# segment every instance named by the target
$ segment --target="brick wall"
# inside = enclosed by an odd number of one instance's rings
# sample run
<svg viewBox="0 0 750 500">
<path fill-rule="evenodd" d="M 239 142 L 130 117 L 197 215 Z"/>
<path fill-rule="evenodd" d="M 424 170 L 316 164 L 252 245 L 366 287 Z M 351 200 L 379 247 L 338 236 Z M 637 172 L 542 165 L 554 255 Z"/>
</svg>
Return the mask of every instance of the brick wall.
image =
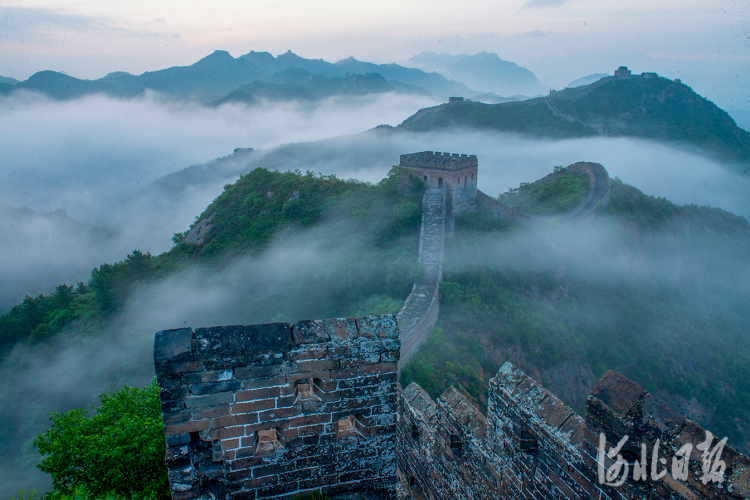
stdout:
<svg viewBox="0 0 750 500">
<path fill-rule="evenodd" d="M 750 499 L 750 460 L 726 445 L 720 457 L 725 463 L 724 482 L 703 484 L 701 452 L 694 447 L 690 456 L 688 478 L 684 481 L 673 476 L 671 459 L 686 442 L 697 445 L 706 439 L 705 430 L 671 410 L 637 384 L 614 372 L 608 372 L 597 384 L 588 400 L 586 418 L 580 417 L 532 379 L 507 362 L 490 382 L 488 411 L 486 418 L 456 389 L 450 388 L 435 402 L 415 383 L 404 389 L 400 404 L 398 465 L 403 476 L 419 499 L 594 499 L 599 500 L 648 499 L 653 500 Z M 629 479 L 616 486 L 605 485 L 599 480 L 598 451 L 601 431 L 606 435 L 606 452 L 628 434 L 629 440 L 622 449 L 623 456 L 630 464 Z M 657 474 L 666 470 L 666 476 L 651 478 L 652 451 L 657 439 L 661 440 L 657 459 L 664 457 L 666 465 L 658 463 Z M 645 464 L 648 469 L 645 480 L 633 480 L 634 463 Z M 603 472 L 615 461 L 603 458 Z M 646 446 L 647 453 L 643 456 L 641 444 Z"/>
<path fill-rule="evenodd" d="M 396 374 L 400 344 L 395 317 L 388 315 L 273 324 L 168 330 L 156 333 L 154 355 L 161 400 L 167 447 L 166 459 L 173 500 L 203 497 L 235 499 L 285 498 L 322 488 L 333 496 L 359 491 L 377 498 L 394 498 L 396 479 L 396 449 L 397 387 Z"/>
</svg>

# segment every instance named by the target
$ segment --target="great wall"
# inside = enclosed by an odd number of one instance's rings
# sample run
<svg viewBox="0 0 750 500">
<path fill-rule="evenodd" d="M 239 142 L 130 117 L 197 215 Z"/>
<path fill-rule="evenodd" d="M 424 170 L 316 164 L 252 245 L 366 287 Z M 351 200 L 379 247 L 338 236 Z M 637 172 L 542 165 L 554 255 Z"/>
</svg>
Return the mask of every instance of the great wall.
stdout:
<svg viewBox="0 0 750 500">
<path fill-rule="evenodd" d="M 401 156 L 401 187 L 406 190 L 417 177 L 425 186 L 418 258 L 425 271 L 396 317 L 388 315 L 241 326 L 167 330 L 155 334 L 154 356 L 167 449 L 166 460 L 173 499 L 288 499 L 322 490 L 333 499 L 590 499 L 603 500 L 750 499 L 750 460 L 653 397 L 639 385 L 610 370 L 600 379 L 587 399 L 585 417 L 579 416 L 543 387 L 506 361 L 490 383 L 487 414 L 483 415 L 467 396 L 452 386 L 435 401 L 414 382 L 402 390 L 397 381 L 399 369 L 413 356 L 437 320 L 445 238 L 452 236 L 454 215 L 474 208 L 475 199 L 489 207 L 498 217 L 525 224 L 545 220 L 519 211 L 476 190 L 478 160 L 473 156 L 426 152 Z M 589 195 L 562 219 L 587 217 L 609 200 L 611 181 L 601 164 L 579 162 L 566 169 L 589 174 Z M 549 182 L 558 173 L 536 182 Z"/>
</svg>

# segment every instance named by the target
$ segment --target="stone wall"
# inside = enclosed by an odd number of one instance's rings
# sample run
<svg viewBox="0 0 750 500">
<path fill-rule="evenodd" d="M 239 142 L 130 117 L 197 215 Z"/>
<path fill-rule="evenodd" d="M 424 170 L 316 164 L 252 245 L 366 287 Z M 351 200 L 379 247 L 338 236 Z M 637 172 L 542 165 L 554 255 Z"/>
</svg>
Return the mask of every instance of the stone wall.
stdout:
<svg viewBox="0 0 750 500">
<path fill-rule="evenodd" d="M 750 460 L 726 445 L 720 454 L 725 466 L 722 483 L 701 481 L 703 458 L 697 446 L 706 439 L 706 431 L 668 408 L 637 384 L 614 372 L 607 372 L 597 384 L 588 399 L 586 418 L 580 417 L 532 379 L 507 362 L 490 382 L 489 405 L 486 418 L 456 389 L 450 388 L 435 402 L 415 383 L 404 389 L 400 402 L 398 463 L 400 471 L 418 499 L 592 499 L 601 500 L 648 499 L 653 500 L 750 499 Z M 628 479 L 616 484 L 623 474 L 607 477 L 606 472 L 616 461 L 601 457 L 603 465 L 599 467 L 600 432 L 607 436 L 602 448 L 608 453 L 625 435 L 630 436 L 621 450 L 623 461 L 628 463 Z M 674 476 L 671 460 L 686 443 L 692 443 L 687 481 Z M 657 438 L 656 477 L 652 477 L 653 451 Z M 633 476 L 635 463 L 644 466 L 645 476 Z"/>
<path fill-rule="evenodd" d="M 237 499 L 290 498 L 301 492 L 312 492 L 322 488 L 335 498 L 355 491 L 368 494 L 370 498 L 391 498 L 395 495 L 396 473 L 397 364 L 400 347 L 397 324 L 393 315 L 297 322 L 294 326 L 284 323 L 159 331 L 155 339 L 154 358 L 160 392 L 167 447 L 166 461 L 173 499 L 208 498 Z"/>
<path fill-rule="evenodd" d="M 446 188 L 449 197 L 458 196 L 456 209 L 463 212 L 463 200 L 472 198 L 476 190 L 478 164 L 476 155 L 444 153 L 427 151 L 425 152 L 401 155 L 399 165 L 402 170 L 400 180 L 401 187 L 408 186 L 410 174 L 424 183 L 427 189 Z M 463 193 L 454 195 L 460 191 Z"/>
<path fill-rule="evenodd" d="M 498 218 L 516 223 L 524 224 L 541 222 L 553 218 L 565 219 L 578 218 L 585 218 L 591 215 L 599 204 L 605 206 L 609 203 L 611 192 L 611 180 L 605 168 L 600 164 L 588 162 L 578 162 L 567 167 L 564 172 L 552 173 L 534 182 L 535 185 L 547 183 L 569 171 L 583 173 L 589 176 L 589 193 L 580 203 L 569 212 L 553 216 L 535 216 L 516 209 L 478 190 L 476 196 L 481 204 L 490 208 Z"/>
<path fill-rule="evenodd" d="M 428 336 L 430 330 L 437 320 L 439 309 L 439 284 L 442 279 L 442 265 L 444 253 L 446 206 L 446 188 L 426 190 L 423 199 L 422 221 L 420 229 L 419 263 L 424 266 L 425 274 L 419 282 L 415 283 L 411 292 L 397 316 L 401 339 L 401 357 L 400 367 L 405 365 Z"/>
</svg>

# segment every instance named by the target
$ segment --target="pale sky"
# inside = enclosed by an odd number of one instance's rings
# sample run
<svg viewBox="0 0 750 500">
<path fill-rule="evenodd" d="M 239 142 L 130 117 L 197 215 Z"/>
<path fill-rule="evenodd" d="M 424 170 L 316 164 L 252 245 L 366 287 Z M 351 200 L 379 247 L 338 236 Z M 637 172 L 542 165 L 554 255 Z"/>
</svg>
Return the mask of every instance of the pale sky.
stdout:
<svg viewBox="0 0 750 500">
<path fill-rule="evenodd" d="M 504 59 L 531 66 L 546 56 L 594 52 L 631 52 L 655 58 L 667 58 L 678 61 L 701 60 L 750 66 L 750 0 L 469 0 L 458 2 L 442 0 L 380 1 L 324 0 L 117 0 L 0 0 L 0 75 L 23 79 L 42 69 L 62 71 L 79 78 L 97 78 L 117 69 L 136 74 L 175 65 L 188 65 L 217 49 L 227 50 L 235 57 L 253 50 L 278 54 L 290 50 L 304 57 L 322 58 L 332 62 L 350 56 L 374 62 L 402 62 L 423 50 L 454 53 L 496 52 Z M 536 75 L 544 82 L 548 75 Z M 537 64 L 536 72 L 545 70 Z"/>
</svg>

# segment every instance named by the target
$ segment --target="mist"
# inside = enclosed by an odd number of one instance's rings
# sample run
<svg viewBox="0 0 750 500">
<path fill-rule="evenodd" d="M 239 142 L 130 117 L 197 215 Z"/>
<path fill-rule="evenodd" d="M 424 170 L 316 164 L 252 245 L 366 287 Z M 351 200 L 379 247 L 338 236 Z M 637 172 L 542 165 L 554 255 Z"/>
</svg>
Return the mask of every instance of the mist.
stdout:
<svg viewBox="0 0 750 500">
<path fill-rule="evenodd" d="M 0 204 L 20 215 L 0 219 L 0 231 L 8 237 L 0 248 L 0 274 L 5 277 L 0 295 L 0 313 L 26 296 L 52 292 L 57 284 L 86 281 L 93 267 L 122 259 L 135 249 L 156 254 L 170 249 L 172 234 L 183 231 L 221 191 L 223 187 L 251 169 L 247 163 L 282 143 L 308 141 L 366 130 L 381 124 L 395 124 L 422 107 L 435 104 L 427 98 L 386 94 L 326 99 L 318 103 L 263 103 L 257 106 L 229 105 L 214 108 L 166 100 L 154 93 L 140 99 L 118 100 L 96 95 L 75 101 L 53 101 L 31 93 L 0 99 L 0 151 L 4 151 L 0 168 Z M 236 148 L 255 148 L 254 153 L 234 157 L 231 152 Z"/>
<path fill-rule="evenodd" d="M 586 160 L 601 163 L 611 174 L 651 195 L 662 196 L 678 204 L 711 205 L 750 218 L 750 179 L 718 161 L 693 150 L 636 139 L 535 140 L 514 135 L 461 130 L 417 134 L 384 128 L 362 132 L 382 123 L 396 125 L 419 108 L 433 103 L 395 95 L 369 96 L 362 100 L 328 100 L 313 106 L 293 103 L 210 108 L 164 101 L 154 95 L 128 102 L 94 96 L 77 101 L 59 102 L 28 96 L 0 101 L 0 124 L 9 132 L 0 138 L 4 159 L 0 167 L 0 196 L 6 206 L 0 229 L 7 236 L 0 250 L 5 308 L 25 294 L 51 293 L 56 284 L 86 281 L 93 267 L 122 259 L 135 248 L 155 255 L 172 247 L 171 234 L 184 231 L 229 182 L 256 168 L 308 171 L 377 183 L 399 160 L 399 154 L 426 150 L 473 154 L 479 158 L 478 188 L 492 196 L 550 173 L 553 167 Z M 359 238 L 342 238 L 340 227 L 328 222 L 294 236 L 283 236 L 257 258 L 242 258 L 221 269 L 194 269 L 138 289 L 101 336 L 80 343 L 76 331 L 47 345 L 17 347 L 2 366 L 2 398 L 15 404 L 4 411 L 22 426 L 18 432 L 27 442 L 19 462 L 25 472 L 38 459 L 27 440 L 48 426 L 48 412 L 95 405 L 97 394 L 127 385 L 143 385 L 153 378 L 152 337 L 159 329 L 252 323 L 358 313 L 358 308 L 307 307 L 301 283 L 321 282 L 333 264 L 366 245 Z M 657 251 L 645 259 L 627 253 L 622 234 L 592 236 L 589 229 L 559 230 L 553 227 L 531 230 L 502 241 L 513 252 L 499 252 L 497 241 L 472 251 L 474 263 L 480 255 L 532 255 L 531 249 L 541 240 L 549 247 L 566 247 L 578 258 L 566 262 L 568 276 L 592 285 L 632 283 L 646 276 L 658 285 L 681 286 L 671 254 Z M 718 261 L 735 270 L 731 279 L 710 270 L 693 279 L 744 301 L 750 276 L 746 259 L 711 249 L 689 257 L 689 262 Z M 546 271 L 537 260 L 520 258 L 513 262 L 524 272 Z M 0 483 L 14 484 L 18 469 L 0 470 Z M 280 299 L 272 307 L 257 308 L 259 293 Z M 235 147 L 257 148 L 249 154 L 231 155 Z M 334 300 L 324 293 L 316 298 L 319 304 Z M 607 322 L 605 310 L 599 320 Z"/>
</svg>

